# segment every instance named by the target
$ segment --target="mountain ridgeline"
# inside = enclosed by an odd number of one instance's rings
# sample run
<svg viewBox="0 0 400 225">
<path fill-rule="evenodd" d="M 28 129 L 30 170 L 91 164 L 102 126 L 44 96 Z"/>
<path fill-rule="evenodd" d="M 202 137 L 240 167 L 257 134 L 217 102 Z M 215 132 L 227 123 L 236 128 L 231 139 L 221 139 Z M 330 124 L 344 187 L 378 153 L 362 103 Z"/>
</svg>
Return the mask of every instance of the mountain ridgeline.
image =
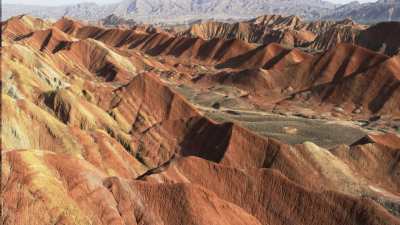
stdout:
<svg viewBox="0 0 400 225">
<path fill-rule="evenodd" d="M 133 19 L 139 22 L 150 23 L 165 23 L 169 24 L 186 23 L 201 19 L 236 20 L 247 19 L 267 14 L 297 15 L 307 20 L 317 20 L 321 19 L 340 20 L 351 18 L 360 23 L 373 23 L 385 21 L 396 21 L 400 20 L 400 0 L 382 0 L 372 3 L 363 3 L 353 2 L 342 5 L 334 4 L 328 1 L 320 0 L 230 0 L 159 0 L 155 1 L 151 0 L 124 0 L 120 2 L 104 5 L 98 5 L 94 3 L 85 3 L 56 7 L 51 7 L 22 5 L 2 4 L 2 12 L 3 18 L 7 18 L 21 14 L 28 14 L 45 18 L 52 18 L 57 19 L 63 16 L 67 16 L 82 20 L 98 21 L 112 14 L 116 15 L 125 19 Z"/>
<path fill-rule="evenodd" d="M 140 24 L 113 16 L 98 24 L 84 22 L 66 17 L 52 21 L 21 14 L 2 22 L 1 131 L 2 174 L 1 178 L 2 212 L 1 223 L 5 225 L 54 224 L 79 225 L 207 225 L 211 224 L 226 225 L 400 225 L 400 57 L 398 53 L 398 39 L 380 34 L 395 31 L 399 23 L 389 22 L 366 26 L 347 20 L 336 22 L 304 22 L 297 17 L 265 16 L 236 24 L 216 23 L 197 24 L 185 31 Z M 136 1 L 130 10 L 141 10 L 149 1 Z M 217 4 L 211 1 L 194 1 L 198 5 Z M 321 1 L 312 1 L 317 5 L 332 7 Z M 217 1 L 224 2 L 245 4 L 247 1 Z M 164 12 L 146 7 L 147 12 Z"/>
</svg>

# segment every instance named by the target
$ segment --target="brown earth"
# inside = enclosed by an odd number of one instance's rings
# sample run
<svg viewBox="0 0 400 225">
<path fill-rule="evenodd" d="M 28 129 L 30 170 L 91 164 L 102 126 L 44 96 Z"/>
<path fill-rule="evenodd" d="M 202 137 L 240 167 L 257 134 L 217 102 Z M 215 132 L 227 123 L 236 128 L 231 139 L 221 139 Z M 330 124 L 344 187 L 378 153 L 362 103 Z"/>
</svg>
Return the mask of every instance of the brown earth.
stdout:
<svg viewBox="0 0 400 225">
<path fill-rule="evenodd" d="M 322 51 L 333 47 L 341 43 L 357 44 L 375 51 L 392 56 L 398 54 L 400 45 L 397 37 L 399 34 L 399 22 L 383 22 L 371 26 L 358 24 L 350 19 L 346 19 L 342 21 L 317 21 L 307 22 L 296 16 L 266 15 L 248 21 L 233 23 L 227 23 L 212 21 L 193 25 L 187 30 L 179 34 L 188 37 L 199 37 L 208 40 L 217 38 L 232 39 L 239 39 L 251 43 L 255 43 L 264 45 L 272 43 L 278 43 L 287 47 L 299 47 L 313 51 Z M 386 33 L 391 35 L 381 35 Z"/>
<path fill-rule="evenodd" d="M 196 36 L 208 40 L 215 38 L 234 39 L 239 39 L 251 43 L 265 44 L 278 43 L 288 47 L 301 47 L 313 50 L 326 50 L 340 43 L 355 43 L 359 33 L 367 28 L 367 26 L 356 23 L 348 19 L 341 21 L 321 21 L 307 22 L 296 16 L 266 15 L 248 21 L 233 23 L 214 22 L 214 21 L 194 25 L 189 29 L 180 34 L 186 36 Z"/>
<path fill-rule="evenodd" d="M 285 137 L 279 140 L 259 133 L 256 129 L 242 127 L 242 123 L 218 121 L 207 116 L 207 112 L 226 113 L 244 120 L 246 113 L 263 119 L 277 110 L 292 112 L 302 104 L 303 109 L 312 108 L 317 115 L 334 109 L 338 115 L 328 121 L 342 128 L 356 125 L 354 108 L 363 107 L 357 118 L 390 129 L 384 122 L 396 123 L 399 113 L 400 60 L 396 57 L 389 57 L 352 44 L 342 44 L 318 54 L 311 54 L 274 44 L 259 46 L 236 39 L 215 38 L 211 40 L 143 29 L 105 28 L 63 18 L 54 24 L 27 16 L 19 16 L 2 23 L 2 103 L 2 224 L 280 224 L 400 224 L 400 199 L 399 136 L 393 131 L 358 128 L 366 137 L 325 149 L 308 141 L 286 145 Z M 259 18 L 251 23 L 280 27 L 304 26 L 293 16 L 290 20 L 282 18 Z M 281 125 L 285 135 L 303 135 L 303 129 Z M 347 120 L 350 113 L 355 120 Z M 213 102 L 211 107 L 202 103 Z M 341 129 L 332 128 L 335 133 Z"/>
</svg>

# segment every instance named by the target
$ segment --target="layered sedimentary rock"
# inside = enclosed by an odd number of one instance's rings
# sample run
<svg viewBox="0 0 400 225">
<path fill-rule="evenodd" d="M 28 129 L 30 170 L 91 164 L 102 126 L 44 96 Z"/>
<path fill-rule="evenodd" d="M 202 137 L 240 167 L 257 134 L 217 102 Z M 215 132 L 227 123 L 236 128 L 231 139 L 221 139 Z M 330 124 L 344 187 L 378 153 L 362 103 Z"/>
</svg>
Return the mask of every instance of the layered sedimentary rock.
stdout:
<svg viewBox="0 0 400 225">
<path fill-rule="evenodd" d="M 282 174 L 274 170 L 268 169 L 253 169 L 244 171 L 208 162 L 197 158 L 191 157 L 177 160 L 167 167 L 157 173 L 148 175 L 140 179 L 151 182 L 165 184 L 184 183 L 200 185 L 212 190 L 224 199 L 231 201 L 240 206 L 253 215 L 263 224 L 286 224 L 295 222 L 297 224 L 320 224 L 321 220 L 314 215 L 321 215 L 328 220 L 323 223 L 332 224 L 342 223 L 347 224 L 358 224 L 360 220 L 370 224 L 379 224 L 384 221 L 362 213 L 367 211 L 374 215 L 380 208 L 365 199 L 357 199 L 333 192 L 316 193 L 306 188 L 297 185 L 283 176 Z M 316 206 L 313 211 L 315 214 L 310 215 L 308 211 L 303 211 L 310 204 Z M 355 205 L 357 210 L 352 211 L 353 215 L 345 213 L 341 210 L 347 211 L 347 207 L 353 208 Z M 387 214 L 385 220 L 396 223 L 396 220 Z M 339 205 L 331 204 L 333 202 L 340 202 Z M 236 194 L 241 192 L 241 196 Z M 264 189 L 267 186 L 269 190 Z M 359 218 L 355 220 L 352 218 Z"/>
<path fill-rule="evenodd" d="M 399 44 L 396 38 L 399 31 L 398 22 L 382 22 L 372 26 L 358 24 L 350 19 L 338 21 L 318 21 L 306 22 L 295 16 L 266 15 L 249 21 L 233 23 L 228 23 L 213 21 L 193 25 L 186 31 L 180 35 L 200 37 L 204 39 L 209 40 L 216 38 L 231 39 L 237 39 L 252 43 L 263 44 L 278 43 L 288 47 L 300 47 L 315 51 L 326 50 L 341 43 L 347 43 L 356 44 L 391 56 L 398 53 Z M 390 35 L 380 35 L 383 33 L 390 33 Z"/>
<path fill-rule="evenodd" d="M 382 53 L 390 55 L 394 55 L 399 54 L 399 49 L 400 45 L 399 40 L 397 37 L 400 33 L 400 22 L 382 22 L 370 27 L 362 32 L 360 34 L 357 38 L 357 44 Z M 387 35 L 381 35 L 383 34 L 389 34 Z"/>
<path fill-rule="evenodd" d="M 397 56 L 389 57 L 379 54 L 358 46 L 347 44 L 342 44 L 333 49 L 317 55 L 310 55 L 300 52 L 296 49 L 290 50 L 274 44 L 256 48 L 248 53 L 230 59 L 218 65 L 219 68 L 232 68 L 236 71 L 224 71 L 211 76 L 203 77 L 199 82 L 226 84 L 233 85 L 258 96 L 274 97 L 278 100 L 289 97 L 294 94 L 309 91 L 311 95 L 317 98 L 320 103 L 344 104 L 351 103 L 353 109 L 358 106 L 362 106 L 374 113 L 380 112 L 398 114 L 399 110 L 398 104 L 399 98 L 399 60 Z"/>
<path fill-rule="evenodd" d="M 136 29 L 131 30 L 91 26 L 65 18 L 53 24 L 26 16 L 12 18 L 5 22 L 2 52 L 2 224 L 280 224 L 400 224 L 399 213 L 399 147 L 400 139 L 397 134 L 374 131 L 350 145 L 337 145 L 329 149 L 309 142 L 293 145 L 264 135 L 233 122 L 219 122 L 206 116 L 208 108 L 188 97 L 192 92 L 213 91 L 213 85 L 220 84 L 229 91 L 246 92 L 238 99 L 260 109 L 266 103 L 286 105 L 302 103 L 296 96 L 308 90 L 311 107 L 348 102 L 365 108 L 364 117 L 390 115 L 394 117 L 399 114 L 399 57 L 389 57 L 351 44 L 342 44 L 316 55 L 305 53 L 298 49 L 289 49 L 277 44 L 257 46 L 238 40 L 189 38 L 168 33 Z M 286 126 L 287 133 L 296 133 L 295 129 Z M 298 26 L 285 21 L 284 26 Z M 232 114 L 244 113 L 231 109 Z M 269 23 L 265 19 L 257 23 Z"/>
<path fill-rule="evenodd" d="M 183 35 L 190 36 L 197 36 L 206 39 L 220 38 L 229 39 L 239 39 L 247 42 L 260 44 L 279 43 L 286 46 L 293 47 L 301 47 L 316 50 L 325 50 L 334 46 L 340 43 L 355 43 L 357 35 L 368 26 L 358 24 L 348 19 L 341 21 L 320 21 L 306 22 L 295 16 L 268 15 L 259 17 L 255 19 L 244 22 L 231 23 L 211 22 L 193 25 L 189 30 L 183 33 Z"/>
</svg>

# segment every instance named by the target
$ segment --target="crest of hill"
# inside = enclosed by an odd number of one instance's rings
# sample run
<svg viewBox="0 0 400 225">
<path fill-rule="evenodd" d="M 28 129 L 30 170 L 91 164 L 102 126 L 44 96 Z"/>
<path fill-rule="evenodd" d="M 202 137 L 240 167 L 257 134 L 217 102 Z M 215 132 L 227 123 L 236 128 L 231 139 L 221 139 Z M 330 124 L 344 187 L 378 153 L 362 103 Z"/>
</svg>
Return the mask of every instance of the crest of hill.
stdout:
<svg viewBox="0 0 400 225">
<path fill-rule="evenodd" d="M 266 15 L 247 21 L 234 23 L 212 22 L 214 21 L 194 25 L 186 31 L 180 34 L 186 36 L 197 36 L 207 40 L 212 38 L 239 39 L 250 43 L 267 44 L 272 42 L 276 42 L 291 47 L 304 47 L 315 50 L 325 50 L 339 43 L 355 43 L 356 36 L 368 26 L 358 24 L 349 19 L 338 21 L 320 21 L 306 22 L 296 16 Z"/>
<path fill-rule="evenodd" d="M 148 33 L 83 25 L 69 35 L 56 27 L 33 31 L 22 39 L 10 42 L 1 52 L 4 62 L 2 107 L 3 181 L 2 188 L 4 224 L 156 224 L 270 224 L 380 224 L 384 221 L 390 224 L 400 224 L 396 216 L 400 181 L 396 168 L 399 161 L 398 139 L 391 135 L 366 137 L 367 141 L 348 146 L 341 145 L 331 149 L 322 148 L 310 142 L 292 145 L 262 135 L 235 123 L 219 123 L 209 118 L 186 98 L 172 87 L 170 82 L 160 78 L 162 73 L 137 73 L 137 59 L 152 61 L 153 57 L 144 55 L 144 51 L 156 56 L 195 59 L 213 66 L 252 51 L 258 47 L 239 40 L 188 38 L 165 33 Z M 341 44 L 322 53 L 314 55 L 272 44 L 263 46 L 254 54 L 243 58 L 243 62 L 251 61 L 254 69 L 228 68 L 218 75 L 206 74 L 209 81 L 256 90 L 256 94 L 270 95 L 270 88 L 287 88 L 291 85 L 294 92 L 311 90 L 311 95 L 324 101 L 346 100 L 387 110 L 395 115 L 398 104 L 398 57 L 389 57 L 349 44 Z M 131 72 L 122 83 L 124 72 Z M 318 133 L 320 128 L 307 131 Z M 374 102 L 385 103 L 381 107 Z"/>
<path fill-rule="evenodd" d="M 73 19 L 68 17 L 62 17 L 62 18 L 57 21 L 57 22 L 53 24 L 53 26 L 68 34 L 75 36 L 77 31 L 78 30 L 84 26 L 86 25 Z"/>
<path fill-rule="evenodd" d="M 263 170 L 252 169 L 244 171 L 223 165 L 217 164 L 193 157 L 189 157 L 176 160 L 153 174 L 148 174 L 140 179 L 156 183 L 189 183 L 198 185 L 206 188 L 214 192 L 223 199 L 232 202 L 241 207 L 253 215 L 263 224 L 287 224 L 287 219 L 295 220 L 299 224 L 335 224 L 339 223 L 350 224 L 357 224 L 349 214 L 340 212 L 348 207 L 352 208 L 357 204 L 357 211 L 351 212 L 357 214 L 356 218 L 361 218 L 361 215 L 365 215 L 364 220 L 371 224 L 379 224 L 381 219 L 398 225 L 397 219 L 381 210 L 381 208 L 370 201 L 363 199 L 346 196 L 336 192 L 313 192 L 308 189 L 298 185 L 289 180 L 276 170 L 270 169 L 261 169 Z M 300 204 L 299 210 L 287 210 L 293 204 Z M 325 215 L 318 219 L 308 214 L 317 215 Z M 294 199 L 306 197 L 300 203 Z M 270 187 L 273 191 L 269 190 L 265 190 L 265 186 Z M 268 208 L 274 208 L 274 214 Z M 268 202 L 275 202 L 272 205 L 266 204 Z M 240 196 L 235 193 L 242 193 Z M 363 211 L 370 212 L 364 214 Z M 232 188 L 235 192 L 231 192 Z"/>
<path fill-rule="evenodd" d="M 251 69 L 255 68 L 272 69 L 279 72 L 275 73 L 268 80 L 279 80 L 278 84 L 285 85 L 277 88 L 281 90 L 291 86 L 294 90 L 301 91 L 309 89 L 315 90 L 316 95 L 327 101 L 336 103 L 345 101 L 344 95 L 337 96 L 333 90 L 339 90 L 350 82 L 356 82 L 359 86 L 368 79 L 371 81 L 377 79 L 377 75 L 373 75 L 374 67 L 378 67 L 382 62 L 387 61 L 387 57 L 350 44 L 341 44 L 323 53 L 314 56 L 303 53 L 297 49 L 291 50 L 276 44 L 265 45 L 257 48 L 235 39 L 230 40 L 214 39 L 207 41 L 200 38 L 192 38 L 178 37 L 165 33 L 143 34 L 115 29 L 106 29 L 90 27 L 80 29 L 81 38 L 94 38 L 106 43 L 113 45 L 139 49 L 153 56 L 162 55 L 171 55 L 179 58 L 200 60 L 204 62 L 222 62 L 216 67 L 221 68 L 232 67 L 244 69 Z M 390 93 L 383 93 L 382 82 L 374 82 L 373 90 L 359 92 L 350 94 L 352 103 L 367 106 L 372 112 L 383 111 L 397 112 L 398 108 L 393 104 L 396 100 L 397 80 L 398 74 L 394 68 L 384 72 L 379 72 L 380 76 L 391 77 L 393 86 Z M 382 65 L 381 69 L 396 66 L 396 62 Z M 377 105 L 375 100 L 380 96 L 387 96 L 382 98 L 382 103 Z M 353 22 L 349 20 L 340 23 L 353 26 Z M 371 75 L 362 77 L 356 75 L 366 73 Z M 291 20 L 298 21 L 295 17 Z M 368 88 L 363 85 L 359 87 Z M 389 61 L 396 61 L 395 58 Z M 292 77 L 293 72 L 296 76 Z"/>
<path fill-rule="evenodd" d="M 217 68 L 253 69 L 258 68 L 277 70 L 277 73 L 273 73 L 268 80 L 279 80 L 278 84 L 285 85 L 276 88 L 282 90 L 290 86 L 295 91 L 314 90 L 317 96 L 327 101 L 339 103 L 345 101 L 345 96 L 333 91 L 343 88 L 351 82 L 356 82 L 364 91 L 351 92 L 351 102 L 365 106 L 375 113 L 383 109 L 388 112 L 397 112 L 399 108 L 395 106 L 398 74 L 395 69 L 386 70 L 382 68 L 396 68 L 397 64 L 393 62 L 379 66 L 387 57 L 350 44 L 340 44 L 336 47 L 314 56 L 303 53 L 297 49 L 289 50 L 277 44 L 271 44 L 258 47 L 236 39 L 227 40 L 218 38 L 207 41 L 200 38 L 190 38 L 179 36 L 178 37 L 168 33 L 145 33 L 120 29 L 108 29 L 92 26 L 84 26 L 76 29 L 76 37 L 83 39 L 94 39 L 102 43 L 115 47 L 129 49 L 135 48 L 153 56 L 172 56 L 181 60 L 193 60 L 213 65 L 217 64 Z M 103 72 L 112 71 L 112 75 L 118 74 L 119 79 L 127 81 L 129 77 L 126 72 L 135 71 L 134 68 L 127 71 L 123 68 L 131 64 L 119 59 L 118 54 L 110 54 L 112 63 L 110 61 L 98 60 L 78 63 L 102 77 Z M 381 76 L 388 77 L 392 89 L 387 93 L 381 89 L 383 82 L 374 82 L 373 90 L 368 91 L 363 83 L 377 79 L 377 75 L 372 75 L 378 66 L 383 72 L 377 72 Z M 56 30 L 41 36 L 44 44 L 49 36 L 63 36 Z M 383 103 L 378 104 L 376 99 L 381 99 Z M 367 76 L 357 76 L 366 73 L 370 74 Z M 395 57 L 389 61 L 396 61 Z M 80 59 L 79 55 L 73 58 Z M 347 20 L 346 24 L 352 22 Z M 38 32 L 35 36 L 40 36 Z M 108 80 L 115 79 L 109 77 Z"/>
<path fill-rule="evenodd" d="M 238 40 L 225 40 L 220 38 L 207 41 L 200 38 L 188 38 L 175 36 L 169 33 L 163 32 L 150 33 L 133 30 L 129 30 L 113 28 L 109 29 L 93 26 L 84 26 L 75 31 L 75 37 L 81 39 L 91 38 L 102 42 L 108 45 L 115 47 L 132 49 L 133 48 L 138 49 L 152 56 L 163 55 L 169 55 L 181 58 L 200 60 L 206 62 L 222 61 L 245 52 L 255 47 L 254 45 Z"/>
<path fill-rule="evenodd" d="M 296 50 L 289 50 L 275 44 L 270 44 L 250 51 L 242 55 L 232 58 L 216 67 L 220 68 L 232 68 L 240 71 L 225 71 L 210 77 L 205 77 L 201 79 L 223 84 L 229 83 L 253 93 L 262 93 L 266 96 L 287 97 L 284 91 L 289 86 L 292 90 L 291 94 L 311 90 L 322 102 L 340 104 L 349 101 L 356 105 L 362 105 L 373 113 L 382 112 L 398 114 L 399 108 L 395 102 L 399 100 L 399 66 L 398 57 L 389 57 L 355 45 L 347 44 L 341 44 L 323 53 L 315 55 L 308 55 Z M 268 90 L 272 92 L 267 94 Z M 261 79 L 262 81 L 255 81 Z"/>
<path fill-rule="evenodd" d="M 398 37 L 400 36 L 400 22 L 384 22 L 374 25 L 367 29 L 362 31 L 358 37 L 356 43 L 362 46 L 384 54 L 391 55 L 395 55 L 400 53 L 400 41 Z M 388 35 L 382 35 L 386 33 Z"/>
<path fill-rule="evenodd" d="M 59 49 L 66 45 L 68 43 L 77 40 L 55 27 L 51 27 L 50 29 L 35 31 L 30 34 L 30 35 L 23 39 L 24 42 L 27 42 L 27 44 L 41 51 L 45 51 L 46 50 L 50 52 L 55 52 Z"/>
<path fill-rule="evenodd" d="M 51 23 L 45 20 L 27 15 L 22 15 L 18 16 L 15 16 L 3 22 L 1 22 L 2 32 L 2 37 L 9 38 L 7 39 L 13 40 L 22 38 L 26 35 L 28 35 L 32 32 L 37 30 L 41 30 L 48 29 L 51 27 Z"/>
</svg>

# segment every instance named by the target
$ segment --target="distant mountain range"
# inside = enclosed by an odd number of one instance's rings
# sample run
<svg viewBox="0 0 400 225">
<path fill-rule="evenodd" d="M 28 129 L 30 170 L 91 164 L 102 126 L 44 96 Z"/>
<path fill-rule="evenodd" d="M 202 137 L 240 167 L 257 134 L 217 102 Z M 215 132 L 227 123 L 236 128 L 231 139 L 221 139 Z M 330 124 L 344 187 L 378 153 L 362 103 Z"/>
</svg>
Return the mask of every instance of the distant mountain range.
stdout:
<svg viewBox="0 0 400 225">
<path fill-rule="evenodd" d="M 296 15 L 308 20 L 328 19 L 337 20 L 341 20 L 347 18 L 351 18 L 356 21 L 370 23 L 382 21 L 389 21 L 400 20 L 400 0 L 383 0 L 373 3 L 364 3 L 354 2 L 344 5 L 340 5 L 321 0 L 284 0 L 280 1 L 276 0 L 125 0 L 118 3 L 104 5 L 100 5 L 93 3 L 85 3 L 66 6 L 52 7 L 20 5 L 2 4 L 2 20 L 21 14 L 28 14 L 44 18 L 52 18 L 56 19 L 63 16 L 67 16 L 83 20 L 97 21 L 106 17 L 112 14 L 125 19 L 134 19 L 135 21 L 147 23 L 165 23 L 169 24 L 184 23 L 189 23 L 192 21 L 202 19 L 215 19 L 224 20 L 231 19 L 236 20 L 252 18 L 256 16 L 268 14 Z"/>
<path fill-rule="evenodd" d="M 373 23 L 383 21 L 400 21 L 400 0 L 380 0 L 373 3 L 367 3 L 361 4 L 357 1 L 335 8 L 335 10 L 327 15 L 322 18 L 324 19 L 330 19 L 351 18 L 358 22 L 369 23 Z"/>
</svg>

